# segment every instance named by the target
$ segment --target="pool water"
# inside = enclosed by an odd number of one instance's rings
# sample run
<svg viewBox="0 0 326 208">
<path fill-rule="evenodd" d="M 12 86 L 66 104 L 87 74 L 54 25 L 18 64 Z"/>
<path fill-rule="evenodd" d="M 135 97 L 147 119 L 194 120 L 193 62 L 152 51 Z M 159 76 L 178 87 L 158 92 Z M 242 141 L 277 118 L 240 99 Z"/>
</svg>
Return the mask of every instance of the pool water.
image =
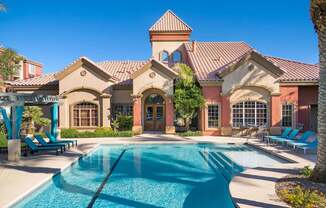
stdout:
<svg viewBox="0 0 326 208">
<path fill-rule="evenodd" d="M 52 180 L 13 207 L 55 207 L 94 207 L 98 208 L 111 207 L 131 207 L 148 208 L 167 207 L 172 208 L 183 207 L 187 208 L 198 207 L 212 207 L 235 208 L 227 186 L 234 175 L 250 167 L 269 167 L 286 162 L 276 158 L 272 157 L 245 145 L 229 145 L 205 144 L 198 144 L 127 145 L 102 145 L 88 155 L 83 157 L 69 168 L 61 173 L 54 176 Z"/>
</svg>

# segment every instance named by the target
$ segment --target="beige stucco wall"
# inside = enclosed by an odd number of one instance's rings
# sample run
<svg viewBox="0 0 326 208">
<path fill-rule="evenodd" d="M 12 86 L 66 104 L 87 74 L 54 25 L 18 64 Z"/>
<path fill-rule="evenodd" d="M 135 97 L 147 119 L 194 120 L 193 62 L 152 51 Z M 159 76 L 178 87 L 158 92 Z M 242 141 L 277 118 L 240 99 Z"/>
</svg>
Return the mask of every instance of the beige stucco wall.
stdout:
<svg viewBox="0 0 326 208">
<path fill-rule="evenodd" d="M 183 53 L 183 58 L 185 57 L 184 54 L 184 47 L 182 47 L 182 44 L 187 42 L 175 41 L 160 41 L 158 42 L 152 42 L 152 57 L 158 60 L 159 60 L 160 56 L 160 52 L 165 51 L 166 51 L 169 53 L 170 57 L 171 55 L 174 51 L 178 50 Z"/>
<path fill-rule="evenodd" d="M 223 94 L 227 94 L 235 90 L 244 86 L 255 86 L 267 89 L 272 93 L 278 93 L 280 92 L 279 88 L 279 84 L 277 81 L 277 77 L 270 72 L 262 66 L 252 60 L 250 60 L 240 66 L 229 74 L 228 74 L 224 77 L 224 81 L 222 85 L 222 92 Z M 250 71 L 248 66 L 251 64 L 255 65 L 254 66 L 254 68 Z"/>
<path fill-rule="evenodd" d="M 112 92 L 111 102 L 114 103 L 132 103 L 132 89 L 128 90 L 113 89 Z"/>
<path fill-rule="evenodd" d="M 172 95 L 173 93 L 173 79 L 160 71 L 153 67 L 151 67 L 145 71 L 133 80 L 133 94 L 135 95 L 140 94 L 146 90 L 152 88 L 160 89 L 168 95 Z M 155 75 L 152 79 L 150 76 L 151 73 L 155 72 Z"/>
<path fill-rule="evenodd" d="M 235 90 L 230 96 L 230 104 L 232 105 L 242 101 L 259 101 L 264 103 L 268 103 L 270 100 L 270 95 L 269 91 L 263 88 L 257 87 L 242 87 L 242 88 Z"/>
<path fill-rule="evenodd" d="M 59 82 L 59 90 L 60 94 L 79 88 L 82 88 L 95 89 L 100 92 L 104 92 L 109 93 L 109 88 L 112 84 L 113 83 L 104 79 L 97 73 L 93 70 L 87 67 L 83 66 L 81 66 L 65 77 Z M 86 75 L 85 76 L 81 76 L 81 71 L 86 71 Z"/>
</svg>

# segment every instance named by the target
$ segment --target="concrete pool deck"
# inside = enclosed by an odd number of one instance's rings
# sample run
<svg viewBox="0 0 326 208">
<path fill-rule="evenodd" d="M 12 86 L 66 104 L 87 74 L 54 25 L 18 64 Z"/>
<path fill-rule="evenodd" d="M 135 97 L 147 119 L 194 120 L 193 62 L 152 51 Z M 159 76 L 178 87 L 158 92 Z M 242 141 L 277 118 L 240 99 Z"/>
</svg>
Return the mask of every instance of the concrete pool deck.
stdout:
<svg viewBox="0 0 326 208">
<path fill-rule="evenodd" d="M 145 134 L 129 138 L 88 138 L 78 139 L 78 148 L 73 148 L 58 156 L 54 154 L 40 154 L 24 157 L 18 162 L 14 163 L 10 163 L 0 158 L 0 207 L 8 207 L 15 203 L 46 182 L 49 181 L 54 174 L 68 167 L 81 156 L 88 153 L 100 144 L 138 144 L 155 143 L 159 144 L 178 143 L 191 143 L 204 142 L 227 143 L 243 143 L 248 140 L 243 138 L 217 137 L 210 137 L 206 136 L 198 137 L 189 137 L 185 138 L 171 135 Z M 255 140 L 249 140 L 249 143 L 292 160 L 296 161 L 296 163 L 286 163 L 279 166 L 281 167 L 248 169 L 234 178 L 230 184 L 230 191 L 233 198 L 240 207 L 289 207 L 279 200 L 275 193 L 274 187 L 276 180 L 288 174 L 295 169 L 308 165 L 313 166 L 315 159 L 315 155 L 309 155 L 297 154 L 285 149 L 281 149 L 271 146 L 267 146 Z"/>
</svg>

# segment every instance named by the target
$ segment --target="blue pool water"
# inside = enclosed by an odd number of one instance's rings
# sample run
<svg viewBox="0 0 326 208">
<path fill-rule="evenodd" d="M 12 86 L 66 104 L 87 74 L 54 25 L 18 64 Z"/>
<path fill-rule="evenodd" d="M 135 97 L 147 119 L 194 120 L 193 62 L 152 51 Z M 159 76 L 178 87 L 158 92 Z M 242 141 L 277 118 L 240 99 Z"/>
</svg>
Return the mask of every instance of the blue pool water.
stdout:
<svg viewBox="0 0 326 208">
<path fill-rule="evenodd" d="M 178 207 L 190 208 L 195 207 L 219 207 L 223 208 L 234 207 L 228 188 L 229 182 L 234 175 L 249 167 L 270 167 L 285 161 L 272 157 L 245 145 L 191 144 L 165 144 L 163 145 L 102 145 L 90 154 L 83 157 L 70 168 L 53 177 L 52 180 L 33 193 L 14 207 L 31 207 L 35 208 L 50 207 L 58 208 L 67 207 L 93 207 L 97 208 L 112 207 L 131 207 L 148 208 L 167 207 L 171 208 Z"/>
</svg>

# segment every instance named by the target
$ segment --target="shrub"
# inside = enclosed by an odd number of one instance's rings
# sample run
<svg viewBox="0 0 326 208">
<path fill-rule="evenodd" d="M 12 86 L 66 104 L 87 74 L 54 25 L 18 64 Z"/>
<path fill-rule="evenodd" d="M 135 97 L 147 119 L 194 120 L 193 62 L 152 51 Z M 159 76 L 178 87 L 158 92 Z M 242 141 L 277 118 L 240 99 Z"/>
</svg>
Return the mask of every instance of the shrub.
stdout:
<svg viewBox="0 0 326 208">
<path fill-rule="evenodd" d="M 64 138 L 86 138 L 105 137 L 128 137 L 132 136 L 132 132 L 130 131 L 114 131 L 110 128 L 98 128 L 94 131 L 87 131 L 79 132 L 78 130 L 74 129 L 62 129 L 61 132 L 61 137 Z"/>
<path fill-rule="evenodd" d="M 309 166 L 305 166 L 301 171 L 301 174 L 307 177 L 310 177 L 313 171 Z"/>
<path fill-rule="evenodd" d="M 129 130 L 133 129 L 132 128 L 133 122 L 133 118 L 132 116 L 122 115 L 118 115 L 116 119 L 116 121 L 118 124 L 118 129 L 122 131 Z"/>
<path fill-rule="evenodd" d="M 291 189 L 280 190 L 280 195 L 282 199 L 291 205 L 291 207 L 298 208 L 307 208 L 322 207 L 326 207 L 326 199 L 324 195 L 315 190 L 304 189 L 300 186 L 299 185 Z"/>
<path fill-rule="evenodd" d="M 200 131 L 188 131 L 184 132 L 177 132 L 177 135 L 185 137 L 192 136 L 202 136 L 202 132 Z"/>
</svg>

